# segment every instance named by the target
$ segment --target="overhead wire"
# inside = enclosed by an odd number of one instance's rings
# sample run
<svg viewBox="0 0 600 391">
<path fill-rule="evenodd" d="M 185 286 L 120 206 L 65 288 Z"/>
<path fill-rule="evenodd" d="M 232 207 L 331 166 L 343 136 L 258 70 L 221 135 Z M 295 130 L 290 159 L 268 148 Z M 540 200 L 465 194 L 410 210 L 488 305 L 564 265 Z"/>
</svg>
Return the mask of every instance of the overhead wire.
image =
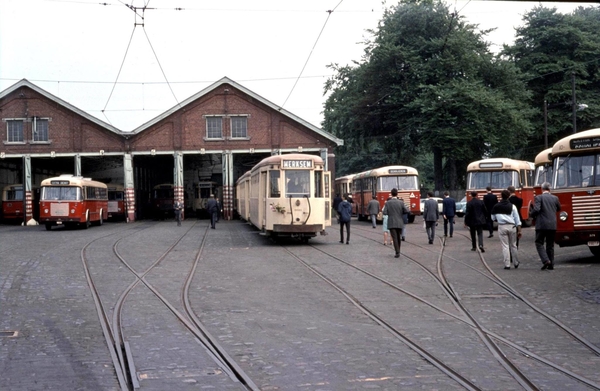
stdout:
<svg viewBox="0 0 600 391">
<path fill-rule="evenodd" d="M 297 77 L 295 82 L 290 92 L 285 100 L 281 106 L 283 108 L 292 94 L 308 63 L 317 44 L 326 26 L 331 15 L 339 6 L 344 0 L 340 0 L 340 2 L 331 10 L 327 11 L 328 15 L 311 50 L 298 77 Z"/>
</svg>

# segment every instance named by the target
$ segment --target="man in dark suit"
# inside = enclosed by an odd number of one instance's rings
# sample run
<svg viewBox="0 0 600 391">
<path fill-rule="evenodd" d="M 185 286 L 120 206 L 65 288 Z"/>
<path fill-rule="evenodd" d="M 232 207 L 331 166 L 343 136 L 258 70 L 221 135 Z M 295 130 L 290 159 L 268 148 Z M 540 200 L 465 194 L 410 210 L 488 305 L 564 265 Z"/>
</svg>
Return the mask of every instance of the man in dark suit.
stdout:
<svg viewBox="0 0 600 391">
<path fill-rule="evenodd" d="M 535 245 L 543 265 L 542 270 L 554 270 L 554 239 L 557 227 L 557 212 L 561 210 L 561 206 L 558 198 L 550 193 L 550 185 L 547 181 L 542 184 L 542 194 L 535 197 L 533 206 L 530 212 L 530 216 L 536 219 L 535 230 Z"/>
<path fill-rule="evenodd" d="M 219 205 L 215 195 L 211 194 L 209 200 L 207 201 L 206 210 L 211 220 L 211 228 L 215 230 L 215 224 L 217 219 L 217 215 L 219 207 Z"/>
<path fill-rule="evenodd" d="M 439 211 L 437 201 L 433 199 L 433 192 L 428 192 L 426 201 L 424 203 L 423 219 L 424 219 L 426 226 L 426 230 L 428 237 L 429 244 L 433 244 L 435 239 L 435 227 L 439 218 Z"/>
<path fill-rule="evenodd" d="M 487 211 L 484 202 L 478 198 L 478 195 L 476 191 L 472 191 L 471 194 L 472 199 L 467 203 L 464 219 L 464 223 L 465 227 L 469 227 L 472 243 L 472 251 L 476 251 L 476 235 L 477 233 L 479 247 L 481 252 L 485 252 L 483 245 L 483 228 L 486 224 L 486 219 Z"/>
<path fill-rule="evenodd" d="M 448 234 L 448 224 L 449 226 L 449 236 L 453 238 L 454 220 L 456 212 L 456 203 L 454 199 L 449 196 L 449 192 L 445 190 L 444 194 L 442 214 L 444 221 L 444 236 L 446 237 Z"/>
<path fill-rule="evenodd" d="M 486 208 L 486 215 L 485 215 L 487 227 L 489 232 L 488 238 L 492 238 L 494 230 L 493 229 L 493 222 L 491 216 L 491 211 L 494 206 L 498 203 L 498 199 L 496 195 L 492 193 L 491 186 L 486 187 L 487 194 L 485 194 L 483 198 L 483 202 Z"/>
</svg>

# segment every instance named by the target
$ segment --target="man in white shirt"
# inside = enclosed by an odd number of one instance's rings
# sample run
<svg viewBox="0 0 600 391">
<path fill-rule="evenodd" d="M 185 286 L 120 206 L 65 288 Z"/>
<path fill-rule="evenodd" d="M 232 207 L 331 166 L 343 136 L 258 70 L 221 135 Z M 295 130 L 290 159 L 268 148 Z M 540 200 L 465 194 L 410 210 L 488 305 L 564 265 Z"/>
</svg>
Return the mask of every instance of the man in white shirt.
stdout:
<svg viewBox="0 0 600 391">
<path fill-rule="evenodd" d="M 521 235 L 521 223 L 518 212 L 515 206 L 509 202 L 510 192 L 504 189 L 501 194 L 501 201 L 494 205 L 491 212 L 491 219 L 498 222 L 498 232 L 502 246 L 502 250 L 504 263 L 504 269 L 510 269 L 511 257 L 516 270 L 519 264 L 516 241 Z"/>
</svg>

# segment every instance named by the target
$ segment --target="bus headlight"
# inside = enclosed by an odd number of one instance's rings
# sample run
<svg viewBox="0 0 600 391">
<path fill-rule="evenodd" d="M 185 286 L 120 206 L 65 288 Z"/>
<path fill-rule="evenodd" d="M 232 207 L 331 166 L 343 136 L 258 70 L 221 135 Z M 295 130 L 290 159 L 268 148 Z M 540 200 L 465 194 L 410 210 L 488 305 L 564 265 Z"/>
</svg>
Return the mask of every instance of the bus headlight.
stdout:
<svg viewBox="0 0 600 391">
<path fill-rule="evenodd" d="M 564 211 L 561 211 L 559 215 L 559 219 L 564 222 L 565 221 L 567 221 L 568 217 L 568 213 Z"/>
<path fill-rule="evenodd" d="M 44 213 L 46 214 L 50 211 L 47 209 L 48 208 L 44 209 Z"/>
<path fill-rule="evenodd" d="M 72 214 L 76 213 L 75 212 L 75 209 L 71 209 L 70 212 Z"/>
</svg>

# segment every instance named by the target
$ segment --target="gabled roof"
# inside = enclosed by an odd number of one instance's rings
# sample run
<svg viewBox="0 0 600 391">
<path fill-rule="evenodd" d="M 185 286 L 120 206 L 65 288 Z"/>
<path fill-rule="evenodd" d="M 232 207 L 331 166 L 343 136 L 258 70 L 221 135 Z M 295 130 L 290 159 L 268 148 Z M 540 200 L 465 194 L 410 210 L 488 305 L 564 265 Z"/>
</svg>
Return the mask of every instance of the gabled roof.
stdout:
<svg viewBox="0 0 600 391">
<path fill-rule="evenodd" d="M 338 146 L 343 145 L 343 140 L 338 138 L 327 132 L 317 127 L 266 99 L 227 77 L 221 79 L 169 109 L 153 119 L 145 123 L 128 134 L 137 134 L 152 126 L 191 103 L 221 86 L 227 84 L 237 89 L 274 110 L 279 112 L 290 119 L 303 125 L 312 131 L 333 142 Z"/>
<path fill-rule="evenodd" d="M 23 79 L 1 92 L 0 93 L 0 99 L 6 96 L 22 87 L 26 87 L 31 89 L 51 100 L 70 110 L 103 128 L 108 130 L 121 136 L 125 134 L 114 126 L 104 122 L 80 109 L 57 97 L 25 79 Z"/>
</svg>

